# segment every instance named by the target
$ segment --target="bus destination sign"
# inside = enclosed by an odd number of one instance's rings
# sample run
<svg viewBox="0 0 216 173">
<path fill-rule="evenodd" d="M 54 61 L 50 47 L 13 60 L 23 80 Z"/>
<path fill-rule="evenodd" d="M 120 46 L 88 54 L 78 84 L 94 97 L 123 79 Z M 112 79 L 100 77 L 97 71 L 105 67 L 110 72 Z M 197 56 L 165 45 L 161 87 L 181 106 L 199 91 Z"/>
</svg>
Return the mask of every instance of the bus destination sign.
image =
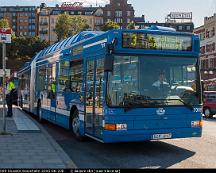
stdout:
<svg viewBox="0 0 216 173">
<path fill-rule="evenodd" d="M 156 34 L 142 33 L 136 32 L 138 33 L 130 32 L 124 32 L 122 35 L 122 47 L 125 48 L 141 49 L 152 50 L 164 50 L 183 51 L 191 51 L 192 49 L 192 38 L 191 36 L 171 35 L 162 35 Z"/>
</svg>

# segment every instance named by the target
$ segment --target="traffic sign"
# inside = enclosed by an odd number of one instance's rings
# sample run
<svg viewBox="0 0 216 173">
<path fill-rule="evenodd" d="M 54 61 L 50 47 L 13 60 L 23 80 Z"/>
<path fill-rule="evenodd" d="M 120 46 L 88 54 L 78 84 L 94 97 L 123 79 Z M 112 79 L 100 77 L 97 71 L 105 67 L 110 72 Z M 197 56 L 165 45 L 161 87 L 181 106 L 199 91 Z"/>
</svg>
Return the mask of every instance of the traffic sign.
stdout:
<svg viewBox="0 0 216 173">
<path fill-rule="evenodd" d="M 10 77 L 10 69 L 6 69 L 6 77 Z M 0 69 L 0 77 L 3 77 L 4 73 L 3 74 L 3 69 Z"/>
<path fill-rule="evenodd" d="M 11 43 L 11 36 L 12 30 L 9 28 L 0 28 L 0 43 Z"/>
</svg>

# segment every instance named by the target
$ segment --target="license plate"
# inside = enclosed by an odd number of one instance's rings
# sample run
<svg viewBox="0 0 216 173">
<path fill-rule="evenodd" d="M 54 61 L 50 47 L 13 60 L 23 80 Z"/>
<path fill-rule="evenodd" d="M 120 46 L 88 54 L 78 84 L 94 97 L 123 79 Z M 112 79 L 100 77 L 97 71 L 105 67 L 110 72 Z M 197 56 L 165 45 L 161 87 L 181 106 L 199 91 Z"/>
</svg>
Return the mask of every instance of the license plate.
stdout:
<svg viewBox="0 0 216 173">
<path fill-rule="evenodd" d="M 160 139 L 168 139 L 172 138 L 172 134 L 170 133 L 168 134 L 155 134 L 153 135 L 153 139 L 157 140 Z"/>
</svg>

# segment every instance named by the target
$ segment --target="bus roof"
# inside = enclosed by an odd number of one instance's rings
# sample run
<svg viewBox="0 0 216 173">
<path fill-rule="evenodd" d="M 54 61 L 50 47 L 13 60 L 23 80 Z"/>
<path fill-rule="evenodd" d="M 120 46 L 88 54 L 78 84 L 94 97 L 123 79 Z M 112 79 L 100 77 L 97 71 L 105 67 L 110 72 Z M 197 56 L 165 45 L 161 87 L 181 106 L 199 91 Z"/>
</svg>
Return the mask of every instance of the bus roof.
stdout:
<svg viewBox="0 0 216 173">
<path fill-rule="evenodd" d="M 102 34 L 105 32 L 99 31 L 84 31 L 82 32 L 77 34 L 73 36 L 67 38 L 50 46 L 49 47 L 42 50 L 39 54 L 39 56 L 37 56 L 37 59 L 41 59 L 42 57 L 46 57 L 46 56 L 55 52 L 59 50 L 61 50 L 76 43 L 81 41 L 85 39 L 88 39 Z"/>
<path fill-rule="evenodd" d="M 84 31 L 77 34 L 73 36 L 67 38 L 48 47 L 40 51 L 32 60 L 33 62 L 33 60 L 37 61 L 45 58 L 48 56 L 60 51 L 65 50 L 63 49 L 69 48 L 78 43 L 84 40 L 88 40 L 97 36 L 100 36 L 104 34 L 128 31 L 135 32 L 151 32 L 151 31 L 159 33 L 167 33 L 181 35 L 191 35 L 193 34 L 189 33 L 176 32 L 176 30 L 172 28 L 166 27 L 156 26 L 152 26 L 150 27 L 145 29 L 139 30 L 111 30 L 106 32 L 100 31 Z M 26 65 L 24 68 L 26 69 Z M 31 64 L 30 62 L 29 66 Z"/>
</svg>

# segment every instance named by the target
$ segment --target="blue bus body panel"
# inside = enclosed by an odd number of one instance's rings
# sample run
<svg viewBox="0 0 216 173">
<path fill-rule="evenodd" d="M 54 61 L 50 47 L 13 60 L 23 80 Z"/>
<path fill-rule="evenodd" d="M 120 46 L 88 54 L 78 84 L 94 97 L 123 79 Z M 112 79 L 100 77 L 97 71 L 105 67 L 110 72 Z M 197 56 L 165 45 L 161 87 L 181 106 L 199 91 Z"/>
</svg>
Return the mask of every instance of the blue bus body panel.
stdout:
<svg viewBox="0 0 216 173">
<path fill-rule="evenodd" d="M 157 30 L 157 28 L 152 29 L 138 30 L 114 30 L 106 32 L 94 32 L 96 31 L 83 32 L 74 36 L 70 37 L 43 50 L 35 56 L 34 60 L 36 61 L 36 67 L 57 63 L 63 60 L 73 61 L 74 60 L 83 59 L 83 79 L 86 79 L 86 64 L 87 60 L 92 60 L 106 57 L 107 51 L 107 45 L 111 43 L 115 44 L 113 54 L 139 55 L 172 56 L 190 57 L 199 58 L 199 38 L 195 35 L 171 31 Z M 127 124 L 127 130 L 117 131 L 111 131 L 103 130 L 101 136 L 91 136 L 101 138 L 104 143 L 152 140 L 152 134 L 166 134 L 171 133 L 173 138 L 200 137 L 202 132 L 202 128 L 195 127 L 191 127 L 191 122 L 201 120 L 201 113 L 194 112 L 184 107 L 165 107 L 166 114 L 159 116 L 156 112 L 158 108 L 132 109 L 126 112 L 124 109 L 107 107 L 104 99 L 103 104 L 103 119 L 104 123 L 113 124 Z M 137 32 L 158 34 L 179 35 L 186 35 L 192 37 L 192 51 L 172 51 L 168 50 L 164 51 L 158 50 L 147 50 L 122 48 L 122 32 Z M 84 82 L 83 84 L 81 93 L 57 93 L 57 97 L 60 101 L 59 104 L 64 105 L 62 109 L 63 110 L 55 109 L 56 105 L 53 103 L 50 108 L 42 108 L 42 112 L 43 118 L 48 120 L 65 128 L 69 129 L 70 125 L 70 112 L 72 107 L 75 106 L 78 110 L 80 114 L 80 131 L 81 135 L 86 135 L 85 120 L 84 103 L 80 101 L 80 97 L 84 97 L 85 87 Z M 20 74 L 32 69 L 30 64 L 20 71 Z M 104 93 L 103 98 L 106 98 L 105 92 L 106 90 L 106 84 L 104 81 Z M 107 73 L 105 73 L 105 80 L 107 77 Z M 193 107 L 197 109 L 202 107 Z"/>
</svg>

